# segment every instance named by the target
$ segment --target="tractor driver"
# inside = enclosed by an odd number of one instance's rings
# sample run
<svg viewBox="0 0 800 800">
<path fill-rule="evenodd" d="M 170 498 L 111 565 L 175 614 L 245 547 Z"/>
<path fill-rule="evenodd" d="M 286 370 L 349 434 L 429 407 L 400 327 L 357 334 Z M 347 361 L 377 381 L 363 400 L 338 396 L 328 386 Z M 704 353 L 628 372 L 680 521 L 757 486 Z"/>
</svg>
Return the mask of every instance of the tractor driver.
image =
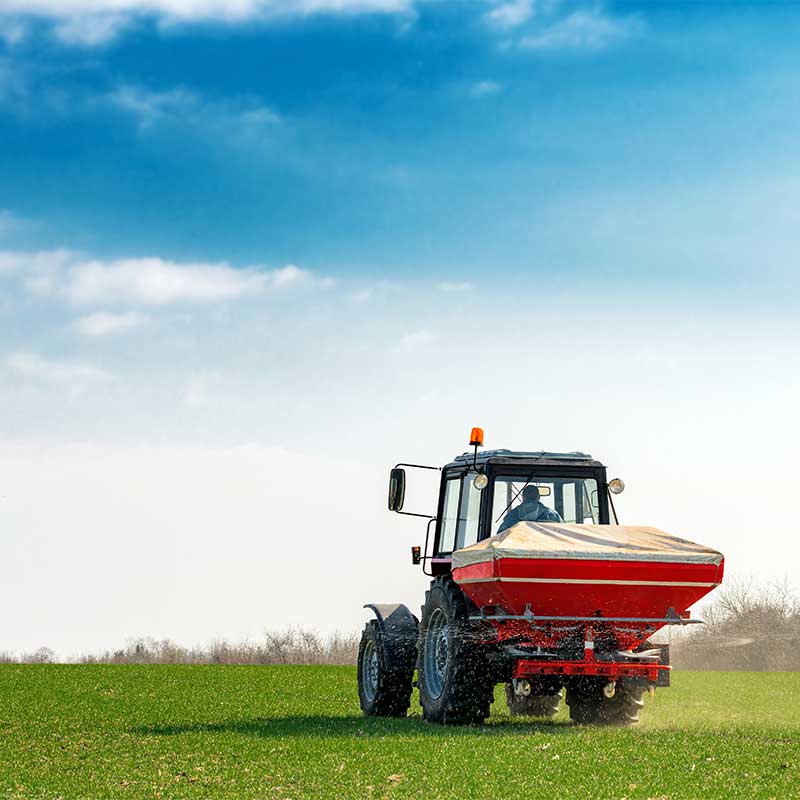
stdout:
<svg viewBox="0 0 800 800">
<path fill-rule="evenodd" d="M 520 521 L 545 522 L 564 522 L 556 511 L 549 508 L 540 502 L 540 493 L 538 487 L 534 485 L 528 485 L 523 488 L 522 493 L 523 502 L 508 512 L 498 530 L 498 534 Z"/>
</svg>

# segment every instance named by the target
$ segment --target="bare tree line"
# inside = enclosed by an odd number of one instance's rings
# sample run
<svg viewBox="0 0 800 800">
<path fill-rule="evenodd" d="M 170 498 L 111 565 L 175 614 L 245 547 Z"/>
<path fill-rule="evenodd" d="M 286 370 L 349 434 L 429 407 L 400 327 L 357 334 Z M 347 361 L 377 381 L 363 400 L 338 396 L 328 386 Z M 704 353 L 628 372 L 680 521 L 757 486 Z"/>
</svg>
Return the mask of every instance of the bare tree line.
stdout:
<svg viewBox="0 0 800 800">
<path fill-rule="evenodd" d="M 760 587 L 752 579 L 738 580 L 733 579 L 719 590 L 712 605 L 703 609 L 698 615 L 706 623 L 682 631 L 673 637 L 672 662 L 676 667 L 687 669 L 767 671 L 800 671 L 800 599 L 786 581 Z"/>
<path fill-rule="evenodd" d="M 57 659 L 56 655 L 50 648 L 42 647 L 31 653 L 14 654 L 8 651 L 0 651 L 0 664 L 43 664 L 56 663 Z"/>
<path fill-rule="evenodd" d="M 771 671 L 800 671 L 800 599 L 786 582 L 763 586 L 751 580 L 732 580 L 716 593 L 714 603 L 696 614 L 707 624 L 659 632 L 659 641 L 671 639 L 672 663 L 680 669 Z M 359 638 L 357 634 L 335 633 L 325 636 L 307 629 L 292 628 L 282 631 L 268 631 L 261 642 L 239 642 L 216 641 L 202 647 L 186 647 L 167 640 L 133 639 L 123 648 L 80 657 L 76 663 L 91 664 L 239 664 L 244 665 L 313 664 L 355 664 Z M 44 647 L 32 653 L 20 654 L 0 652 L 0 663 L 47 664 L 59 661 L 51 649 Z"/>
<path fill-rule="evenodd" d="M 77 659 L 77 663 L 86 664 L 203 664 L 260 665 L 297 664 L 303 665 L 336 664 L 355 664 L 359 639 L 356 634 L 345 634 L 338 632 L 323 636 L 314 631 L 297 628 L 291 628 L 283 631 L 268 631 L 261 642 L 243 642 L 233 643 L 221 640 L 199 647 L 186 647 L 169 640 L 157 640 L 150 638 L 139 638 L 129 641 L 125 647 L 98 654 L 85 655 Z M 55 653 L 47 648 L 41 648 L 33 653 L 18 655 L 0 652 L 0 663 L 20 663 L 29 664 L 58 663 Z"/>
</svg>

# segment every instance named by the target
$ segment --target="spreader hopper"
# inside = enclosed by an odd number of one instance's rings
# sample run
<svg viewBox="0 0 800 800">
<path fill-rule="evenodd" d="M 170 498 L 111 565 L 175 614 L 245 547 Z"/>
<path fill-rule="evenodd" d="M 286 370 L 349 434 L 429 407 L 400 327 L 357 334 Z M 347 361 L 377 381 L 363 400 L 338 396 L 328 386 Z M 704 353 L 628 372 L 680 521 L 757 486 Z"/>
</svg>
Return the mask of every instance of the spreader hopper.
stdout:
<svg viewBox="0 0 800 800">
<path fill-rule="evenodd" d="M 495 621 L 523 620 L 558 641 L 578 622 L 595 622 L 597 630 L 613 630 L 618 643 L 625 648 L 637 643 L 667 623 L 688 620 L 688 608 L 721 583 L 724 563 L 721 553 L 650 527 L 522 522 L 499 534 L 453 553 L 453 579 L 483 613 Z"/>
</svg>

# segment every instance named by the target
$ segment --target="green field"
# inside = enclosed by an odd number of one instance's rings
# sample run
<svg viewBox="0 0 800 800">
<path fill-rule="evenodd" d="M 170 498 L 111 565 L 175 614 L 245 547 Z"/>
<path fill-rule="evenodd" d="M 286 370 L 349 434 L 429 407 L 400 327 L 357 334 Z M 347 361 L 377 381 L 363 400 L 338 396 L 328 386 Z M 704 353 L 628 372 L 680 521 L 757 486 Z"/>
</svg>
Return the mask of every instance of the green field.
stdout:
<svg viewBox="0 0 800 800">
<path fill-rule="evenodd" d="M 358 708 L 353 667 L 96 666 L 45 666 L 0 666 L 0 796 L 15 798 L 139 797 L 336 798 L 706 798 L 800 798 L 800 673 L 676 673 L 672 688 L 660 690 L 647 704 L 641 725 L 632 729 L 598 729 L 571 726 L 562 710 L 554 722 L 540 723 L 508 718 L 499 691 L 490 723 L 481 728 L 439 728 L 421 722 L 415 698 L 411 718 L 400 720 L 362 719 Z"/>
</svg>

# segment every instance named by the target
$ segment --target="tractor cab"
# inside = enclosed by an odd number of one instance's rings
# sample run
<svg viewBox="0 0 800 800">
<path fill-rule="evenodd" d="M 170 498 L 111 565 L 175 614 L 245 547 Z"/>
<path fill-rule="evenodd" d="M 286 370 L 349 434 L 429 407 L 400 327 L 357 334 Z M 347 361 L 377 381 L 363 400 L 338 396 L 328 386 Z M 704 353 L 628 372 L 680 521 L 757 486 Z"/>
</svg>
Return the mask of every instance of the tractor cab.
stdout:
<svg viewBox="0 0 800 800">
<path fill-rule="evenodd" d="M 617 520 L 610 492 L 619 493 L 625 487 L 621 479 L 607 480 L 605 466 L 590 455 L 580 452 L 517 451 L 502 449 L 477 452 L 483 438 L 481 429 L 475 429 L 470 440 L 476 451 L 457 456 L 442 469 L 436 516 L 430 516 L 424 552 L 419 547 L 412 550 L 414 563 L 430 564 L 430 575 L 449 573 L 453 552 L 498 534 L 518 521 L 532 521 L 600 525 L 616 524 Z M 399 464 L 390 472 L 389 509 L 402 514 L 405 494 L 405 468 L 438 469 L 414 464 Z"/>
</svg>

